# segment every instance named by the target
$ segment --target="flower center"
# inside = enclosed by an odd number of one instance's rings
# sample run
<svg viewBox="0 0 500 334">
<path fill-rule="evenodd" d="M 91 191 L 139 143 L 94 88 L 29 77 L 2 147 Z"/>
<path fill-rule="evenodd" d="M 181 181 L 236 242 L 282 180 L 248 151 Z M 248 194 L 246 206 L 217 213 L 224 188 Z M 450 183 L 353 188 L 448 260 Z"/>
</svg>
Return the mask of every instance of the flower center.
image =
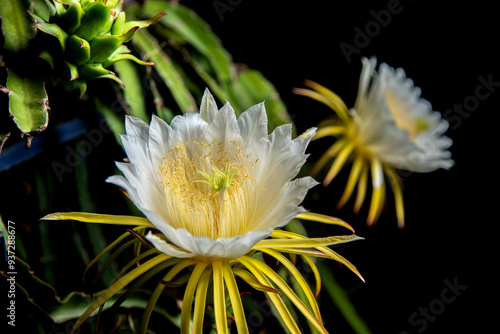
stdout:
<svg viewBox="0 0 500 334">
<path fill-rule="evenodd" d="M 206 180 L 198 180 L 194 182 L 201 182 L 205 183 L 216 192 L 230 188 L 232 180 L 237 170 L 233 169 L 229 169 L 224 171 L 219 170 L 216 166 L 212 166 L 212 174 L 208 174 L 202 171 L 198 171 Z"/>
<path fill-rule="evenodd" d="M 253 163 L 247 163 L 246 158 L 235 141 L 225 146 L 214 141 L 209 143 L 205 142 L 194 142 L 189 145 L 181 144 L 173 148 L 171 152 L 165 156 L 159 170 L 166 199 L 166 208 L 170 218 L 168 222 L 175 228 L 183 228 L 189 231 L 193 236 L 206 236 L 214 239 L 231 237 L 245 234 L 248 230 L 249 213 L 253 212 L 254 183 L 251 176 Z"/>
<path fill-rule="evenodd" d="M 403 129 L 408 132 L 410 139 L 413 140 L 423 131 L 427 130 L 430 126 L 426 118 L 423 116 L 416 117 L 410 114 L 411 107 L 406 104 L 397 94 L 390 90 L 386 91 L 386 102 L 388 106 L 389 110 L 393 117 L 395 122 L 398 127 Z"/>
</svg>

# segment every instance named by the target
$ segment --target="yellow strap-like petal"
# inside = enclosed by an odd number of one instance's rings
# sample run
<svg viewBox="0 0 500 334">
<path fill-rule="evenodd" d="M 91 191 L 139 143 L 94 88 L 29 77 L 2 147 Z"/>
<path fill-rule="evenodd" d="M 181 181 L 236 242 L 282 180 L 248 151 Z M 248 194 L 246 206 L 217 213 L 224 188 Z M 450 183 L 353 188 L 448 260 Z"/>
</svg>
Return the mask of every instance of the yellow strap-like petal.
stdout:
<svg viewBox="0 0 500 334">
<path fill-rule="evenodd" d="M 373 190 L 372 195 L 367 221 L 368 226 L 373 225 L 378 219 L 382 210 L 385 199 L 385 187 L 384 174 L 382 164 L 378 159 L 372 159 L 371 165 L 372 181 Z"/>
<path fill-rule="evenodd" d="M 279 295 L 280 295 L 280 292 L 272 287 L 263 284 L 258 280 L 250 273 L 247 270 L 239 268 L 233 268 L 233 273 L 237 276 L 244 280 L 244 281 L 255 289 L 260 291 L 267 292 L 275 293 Z"/>
<path fill-rule="evenodd" d="M 308 249 L 296 248 L 272 248 L 275 250 L 281 253 L 287 253 L 301 255 L 309 257 L 330 258 L 330 256 L 324 253 L 317 250 Z"/>
<path fill-rule="evenodd" d="M 204 320 L 205 308 L 207 296 L 208 287 L 212 274 L 212 270 L 207 268 L 202 275 L 199 280 L 198 285 L 196 290 L 195 303 L 193 318 L 193 333 L 203 333 Z"/>
<path fill-rule="evenodd" d="M 262 251 L 268 254 L 273 257 L 279 262 L 287 268 L 290 273 L 291 273 L 293 277 L 300 286 L 304 292 L 311 308 L 314 314 L 320 323 L 322 322 L 321 316 L 318 305 L 315 299 L 315 297 L 310 288 L 309 285 L 302 275 L 292 263 L 284 256 L 280 253 L 276 251 L 269 249 L 262 249 Z"/>
<path fill-rule="evenodd" d="M 245 259 L 252 264 L 256 268 L 272 280 L 278 287 L 281 290 L 285 293 L 292 302 L 300 311 L 314 326 L 320 333 L 328 333 L 318 318 L 307 307 L 296 294 L 282 278 L 273 270 L 263 262 L 257 259 L 248 256 L 244 256 Z"/>
<path fill-rule="evenodd" d="M 303 220 L 313 221 L 332 225 L 337 225 L 342 226 L 350 230 L 354 233 L 354 229 L 347 223 L 341 219 L 339 218 L 311 212 L 307 212 L 298 215 L 294 218 L 297 218 Z"/>
<path fill-rule="evenodd" d="M 368 213 L 367 222 L 367 226 L 371 226 L 377 222 L 375 221 L 377 221 L 382 208 L 382 204 L 383 200 L 385 187 L 383 186 L 373 190 L 372 196 L 370 204 L 370 208 Z"/>
<path fill-rule="evenodd" d="M 300 334 L 301 332 L 282 299 L 278 294 L 270 292 L 266 292 L 268 296 L 271 300 L 273 304 L 291 333 Z M 264 285 L 268 286 L 272 286 L 272 285 L 263 273 L 250 261 L 251 257 L 247 256 L 243 256 L 234 260 L 239 262 L 243 265 Z"/>
<path fill-rule="evenodd" d="M 56 213 L 52 213 L 40 219 L 43 220 L 75 220 L 83 222 L 92 223 L 97 223 L 110 224 L 121 225 L 144 226 L 154 228 L 156 227 L 147 219 L 143 217 L 128 216 L 122 215 L 116 215 L 100 214 L 80 212 L 69 212 L 63 213 L 60 212 Z"/>
<path fill-rule="evenodd" d="M 223 274 L 224 278 L 229 294 L 234 314 L 234 316 L 238 333 L 245 334 L 249 334 L 241 298 L 234 275 L 230 266 L 227 262 L 223 262 Z"/>
<path fill-rule="evenodd" d="M 365 199 L 366 195 L 367 186 L 368 180 L 368 166 L 366 163 L 362 166 L 360 178 L 358 184 L 356 197 L 353 210 L 356 215 L 359 211 Z"/>
<path fill-rule="evenodd" d="M 110 244 L 100 253 L 88 264 L 84 271 L 82 278 L 83 281 L 84 279 L 86 274 L 90 267 L 91 267 L 101 258 L 117 245 L 123 240 L 127 237 L 131 235 L 130 232 L 125 232 L 123 234 Z M 137 227 L 133 229 L 133 230 L 137 232 L 138 231 L 147 227 Z"/>
<path fill-rule="evenodd" d="M 169 259 L 171 257 L 165 254 L 161 254 L 144 263 L 140 266 L 131 271 L 125 275 L 107 289 L 96 299 L 76 322 L 73 328 L 73 332 L 80 327 L 86 319 L 92 315 L 94 311 L 106 302 L 110 298 L 121 290 L 126 286 L 132 281 L 138 277 L 142 275 L 157 265 Z"/>
<path fill-rule="evenodd" d="M 305 89 L 301 88 L 296 88 L 292 91 L 296 94 L 306 96 L 316 100 L 324 104 L 336 112 L 340 119 L 342 119 L 345 123 L 350 121 L 349 111 L 347 107 L 340 97 L 328 89 L 310 80 L 306 80 L 304 84 L 314 90 Z"/>
<path fill-rule="evenodd" d="M 259 242 L 252 249 L 267 248 L 312 248 L 331 245 L 335 244 L 344 243 L 357 240 L 362 240 L 363 238 L 353 234 L 352 235 L 330 236 L 331 237 L 317 238 L 291 239 L 266 239 Z M 273 236 L 274 232 L 270 235 Z"/>
<path fill-rule="evenodd" d="M 316 265 L 311 257 L 309 256 L 302 255 L 303 260 L 307 262 L 313 272 L 316 282 L 316 288 L 314 296 L 316 298 L 319 294 L 321 290 L 321 276 L 319 271 Z"/>
<path fill-rule="evenodd" d="M 120 271 L 116 276 L 121 276 L 132 267 L 145 258 L 157 253 L 161 253 L 155 248 L 151 248 L 151 249 L 141 253 L 137 256 L 128 262 Z"/>
<path fill-rule="evenodd" d="M 400 186 L 399 181 L 398 184 L 393 186 L 394 195 L 395 199 L 396 215 L 398 223 L 398 227 L 400 228 L 404 228 L 405 219 L 403 198 L 402 191 L 402 190 Z"/>
<path fill-rule="evenodd" d="M 217 333 L 222 334 L 227 334 L 228 330 L 227 325 L 227 319 L 225 297 L 224 286 L 223 269 L 221 261 L 212 261 L 213 271 L 214 298 L 214 310 L 216 323 Z"/>
<path fill-rule="evenodd" d="M 326 163 L 331 159 L 337 155 L 345 146 L 347 142 L 343 139 L 339 139 L 325 152 L 315 164 L 311 170 L 310 175 L 314 177 L 314 176 L 318 174 Z"/>
<path fill-rule="evenodd" d="M 317 92 L 309 89 L 299 88 L 294 88 L 292 92 L 298 95 L 306 96 L 324 104 L 336 112 L 340 119 L 347 120 L 345 116 L 342 115 L 344 114 L 336 104 L 332 103 L 332 102 L 329 98 L 324 95 Z"/>
<path fill-rule="evenodd" d="M 355 144 L 353 143 L 348 143 L 339 153 L 332 164 L 323 182 L 324 185 L 328 185 L 336 176 L 342 168 L 346 162 L 349 157 L 355 146 Z"/>
<path fill-rule="evenodd" d="M 190 333 L 191 313 L 192 306 L 194 295 L 195 290 L 198 285 L 200 278 L 204 272 L 208 264 L 206 263 L 200 262 L 196 264 L 196 265 L 192 273 L 185 290 L 183 300 L 181 312 L 181 333 L 186 334 Z M 203 322 L 203 319 L 200 321 Z"/>
<path fill-rule="evenodd" d="M 361 154 L 358 154 L 354 160 L 351 170 L 344 192 L 337 205 L 337 209 L 342 208 L 345 203 L 349 200 L 355 187 L 358 182 L 364 163 L 365 165 L 364 158 Z"/>
<path fill-rule="evenodd" d="M 333 105 L 332 109 L 337 112 L 337 113 L 341 119 L 346 120 L 350 119 L 349 112 L 348 108 L 340 97 L 336 94 L 327 88 L 313 81 L 309 80 L 305 80 L 304 84 L 309 87 L 315 90 L 326 97 L 330 101 L 329 105 Z"/>
<path fill-rule="evenodd" d="M 396 215 L 398 222 L 398 227 L 403 229 L 404 225 L 404 207 L 402 189 L 402 184 L 399 178 L 393 168 L 384 165 L 384 170 L 388 176 L 390 183 L 394 193 L 395 204 L 396 210 Z"/>
<path fill-rule="evenodd" d="M 139 334 L 144 334 L 146 333 L 150 317 L 152 313 L 158 299 L 161 295 L 166 286 L 165 284 L 158 284 L 149 299 L 148 303 L 145 308 L 143 317 L 142 317 L 139 329 Z M 168 266 L 175 266 L 161 279 L 164 281 L 171 281 L 175 276 L 178 272 L 187 266 L 188 266 L 195 262 L 189 259 L 184 259 L 172 258 L 168 260 Z M 180 262 L 182 265 L 178 266 Z"/>
<path fill-rule="evenodd" d="M 314 247 L 322 254 L 326 254 L 329 258 L 339 262 L 345 265 L 352 271 L 364 282 L 364 279 L 355 266 L 351 264 L 348 260 L 329 248 L 324 246 Z M 302 241 L 308 238 L 301 235 L 292 232 L 280 230 L 274 230 L 270 236 L 274 238 L 284 238 L 297 239 L 298 241 Z M 357 241 L 358 240 L 363 238 L 358 237 Z M 274 249 L 282 249 L 277 247 Z M 315 256 L 311 254 L 310 256 Z M 299 252 L 296 253 L 300 254 Z"/>
<path fill-rule="evenodd" d="M 332 259 L 343 264 L 359 277 L 363 282 L 365 282 L 364 278 L 353 264 L 342 256 L 336 252 L 327 247 L 318 247 L 317 249 L 329 255 L 330 259 Z"/>
<path fill-rule="evenodd" d="M 314 139 L 315 140 L 328 136 L 337 136 L 341 134 L 345 133 L 346 130 L 344 126 L 334 125 L 330 125 L 328 126 L 320 127 L 316 132 Z"/>
</svg>

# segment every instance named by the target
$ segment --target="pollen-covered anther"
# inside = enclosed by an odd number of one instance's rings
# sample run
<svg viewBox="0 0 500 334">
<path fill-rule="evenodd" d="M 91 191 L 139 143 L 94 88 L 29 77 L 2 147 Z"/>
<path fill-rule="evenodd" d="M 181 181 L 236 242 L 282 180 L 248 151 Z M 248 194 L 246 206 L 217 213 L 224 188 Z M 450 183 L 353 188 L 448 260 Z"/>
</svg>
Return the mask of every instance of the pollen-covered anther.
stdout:
<svg viewBox="0 0 500 334">
<path fill-rule="evenodd" d="M 249 197 L 251 193 L 251 185 L 255 182 L 251 175 L 250 169 L 254 166 L 255 162 L 247 162 L 236 142 L 224 146 L 216 141 L 199 141 L 189 148 L 182 143 L 172 148 L 170 152 L 164 156 L 159 171 L 162 187 L 168 200 L 164 205 L 170 213 L 172 225 L 176 228 L 183 228 L 187 230 L 193 235 L 202 235 L 214 238 L 237 236 L 246 233 L 248 228 L 245 224 L 247 212 L 253 203 Z"/>
</svg>

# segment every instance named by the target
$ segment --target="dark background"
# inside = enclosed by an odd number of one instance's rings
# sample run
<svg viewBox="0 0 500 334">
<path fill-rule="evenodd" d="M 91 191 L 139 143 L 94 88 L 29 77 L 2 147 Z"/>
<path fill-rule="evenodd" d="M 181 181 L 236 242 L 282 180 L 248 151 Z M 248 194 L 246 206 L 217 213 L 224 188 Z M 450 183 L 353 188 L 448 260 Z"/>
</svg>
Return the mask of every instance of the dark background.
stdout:
<svg viewBox="0 0 500 334">
<path fill-rule="evenodd" d="M 355 264 L 367 281 L 360 285 L 356 277 L 344 269 L 337 273 L 336 278 L 346 288 L 359 313 L 373 333 L 454 333 L 468 330 L 472 333 L 491 332 L 495 327 L 496 281 L 494 272 L 498 262 L 494 241 L 498 219 L 496 215 L 498 180 L 496 169 L 499 87 L 476 106 L 472 103 L 481 76 L 500 83 L 498 37 L 498 20 L 493 6 L 484 2 L 449 2 L 415 1 L 337 2 L 307 1 L 303 2 L 231 1 L 215 2 L 183 1 L 208 22 L 235 60 L 261 71 L 277 88 L 300 131 L 312 126 L 331 113 L 326 107 L 310 99 L 292 94 L 293 87 L 302 87 L 303 79 L 311 79 L 329 88 L 341 96 L 349 107 L 353 105 L 357 92 L 362 56 L 374 56 L 393 67 L 402 67 L 417 86 L 422 87 L 422 97 L 430 101 L 434 109 L 446 114 L 451 126 L 446 135 L 454 140 L 451 151 L 456 164 L 450 171 L 440 170 L 425 174 L 403 174 L 406 217 L 406 226 L 403 230 L 397 229 L 391 193 L 388 198 L 389 205 L 375 227 L 369 228 L 364 224 L 367 208 L 358 217 L 351 214 L 352 202 L 339 212 L 335 211 L 335 205 L 345 185 L 346 175 L 332 182 L 329 188 L 319 190 L 323 202 L 308 201 L 309 209 L 319 208 L 348 221 L 365 240 L 340 247 L 339 251 Z M 445 285 L 445 279 L 467 287 L 432 320 L 409 323 L 410 316 L 421 309 L 437 305 Z M 334 333 L 352 333 L 333 306 L 321 305 L 328 327 Z M 378 12 L 393 8 L 388 24 L 377 24 L 372 12 Z M 326 139 L 310 144 L 310 152 L 319 154 L 332 143 Z M 347 60 L 339 45 L 344 42 L 360 49 Z M 365 45 L 356 42 L 356 28 L 371 35 Z M 471 102 L 468 113 L 458 117 L 452 107 Z M 420 315 L 413 320 L 426 319 Z"/>
<path fill-rule="evenodd" d="M 388 191 L 388 206 L 375 226 L 368 228 L 365 223 L 367 211 L 366 204 L 358 217 L 352 214 L 352 201 L 339 212 L 334 209 L 345 185 L 347 174 L 341 174 L 327 189 L 317 188 L 318 196 L 307 199 L 303 206 L 314 211 L 339 217 L 350 223 L 365 240 L 343 245 L 336 250 L 355 264 L 367 282 L 363 283 L 347 269 L 334 263 L 336 278 L 348 293 L 358 312 L 373 333 L 457 333 L 468 329 L 472 333 L 494 332 L 498 307 L 496 269 L 498 252 L 495 247 L 498 180 L 496 157 L 498 153 L 496 133 L 500 86 L 493 86 L 489 96 L 462 115 L 453 112 L 454 107 L 474 100 L 481 78 L 500 83 L 497 10 L 493 5 L 480 2 L 455 2 L 447 4 L 428 1 L 395 1 L 347 2 L 273 2 L 262 0 L 220 0 L 200 1 L 181 1 L 207 21 L 235 61 L 261 71 L 277 88 L 300 133 L 331 114 L 330 110 L 315 101 L 292 93 L 293 87 L 303 87 L 303 79 L 313 80 L 329 88 L 341 96 L 349 107 L 354 104 L 363 56 L 374 56 L 394 67 L 401 67 L 422 91 L 422 97 L 430 101 L 434 109 L 446 114 L 452 126 L 445 134 L 455 142 L 450 149 L 456 164 L 450 171 L 440 170 L 425 174 L 403 174 L 406 221 L 405 229 L 397 229 L 391 193 Z M 37 226 L 26 228 L 39 219 L 39 201 L 48 201 L 54 210 L 67 211 L 77 199 L 59 194 L 53 198 L 38 198 L 33 180 L 24 181 L 23 173 L 46 173 L 51 162 L 68 154 L 60 146 L 55 155 L 29 161 L 1 175 L 0 207 L 4 221 L 10 219 L 23 226 L 23 241 L 37 243 Z M 123 159 L 123 154 L 110 136 L 89 157 L 89 186 L 99 190 L 92 198 L 98 207 L 91 212 L 105 212 L 118 193 L 114 186 L 102 187 L 103 180 L 113 173 L 113 161 Z M 453 302 L 445 304 L 439 315 L 417 325 L 408 320 L 414 313 L 439 304 L 446 281 L 466 287 Z M 333 333 L 353 333 L 333 304 L 322 303 L 322 311 L 328 330 Z M 72 282 L 80 282 L 82 265 L 68 258 L 68 271 L 59 279 L 58 286 L 75 288 Z M 72 229 L 60 224 L 49 227 L 58 236 L 53 249 L 62 249 L 72 241 L 62 237 Z M 311 159 L 316 159 L 332 142 L 326 139 L 310 144 Z M 383 26 L 376 21 L 373 12 L 379 15 L 390 6 L 395 12 Z M 359 49 L 347 59 L 339 46 L 343 42 Z M 362 46 L 357 31 L 371 34 Z M 69 175 L 58 188 L 74 186 Z M 325 227 L 325 232 L 338 233 L 338 229 Z M 420 315 L 416 319 L 426 319 Z"/>
</svg>

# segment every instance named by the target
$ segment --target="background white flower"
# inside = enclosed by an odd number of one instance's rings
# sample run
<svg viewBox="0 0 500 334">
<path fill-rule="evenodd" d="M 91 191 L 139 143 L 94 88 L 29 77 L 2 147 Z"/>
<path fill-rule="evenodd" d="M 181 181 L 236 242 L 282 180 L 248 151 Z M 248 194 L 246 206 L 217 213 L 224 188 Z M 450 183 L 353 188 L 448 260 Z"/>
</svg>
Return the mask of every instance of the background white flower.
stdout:
<svg viewBox="0 0 500 334">
<path fill-rule="evenodd" d="M 325 104 L 335 111 L 339 119 L 329 122 L 324 122 L 317 132 L 315 139 L 331 136 L 338 137 L 337 141 L 327 150 L 311 170 L 311 174 L 315 175 L 333 158 L 333 162 L 324 179 L 323 184 L 328 186 L 347 162 L 352 162 L 352 166 L 345 190 L 337 205 L 339 209 L 350 199 L 355 187 L 357 191 L 353 212 L 359 212 L 367 193 L 368 174 L 371 174 L 372 192 L 367 222 L 370 226 L 378 220 L 384 204 L 386 195 L 385 178 L 387 177 L 393 191 L 399 227 L 404 227 L 404 214 L 402 186 L 396 171 L 402 169 L 414 172 L 430 172 L 440 168 L 450 169 L 454 163 L 448 150 L 452 143 L 451 139 L 443 135 L 449 125 L 438 112 L 433 112 L 431 104 L 420 97 L 422 91 L 413 85 L 413 81 L 407 78 L 403 69 L 394 69 L 385 64 L 380 65 L 379 72 L 375 72 L 376 58 L 362 58 L 363 66 L 360 77 L 358 94 L 353 108 L 348 109 L 340 97 L 328 89 L 314 82 L 306 81 L 306 85 L 312 89 L 295 89 L 296 94 L 308 96 Z"/>
<path fill-rule="evenodd" d="M 450 169 L 454 164 L 450 152 L 446 150 L 452 145 L 452 140 L 447 137 L 443 136 L 449 125 L 447 121 L 441 118 L 441 113 L 433 112 L 431 103 L 421 97 L 421 88 L 415 87 L 412 80 L 407 78 L 402 68 L 395 69 L 384 63 L 380 65 L 378 74 L 375 69 L 377 59 L 373 57 L 369 60 L 363 57 L 363 67 L 360 79 L 358 95 L 354 106 L 351 110 L 355 118 L 356 135 L 363 146 L 380 160 L 396 168 L 416 172 L 430 172 L 440 168 Z"/>
</svg>

